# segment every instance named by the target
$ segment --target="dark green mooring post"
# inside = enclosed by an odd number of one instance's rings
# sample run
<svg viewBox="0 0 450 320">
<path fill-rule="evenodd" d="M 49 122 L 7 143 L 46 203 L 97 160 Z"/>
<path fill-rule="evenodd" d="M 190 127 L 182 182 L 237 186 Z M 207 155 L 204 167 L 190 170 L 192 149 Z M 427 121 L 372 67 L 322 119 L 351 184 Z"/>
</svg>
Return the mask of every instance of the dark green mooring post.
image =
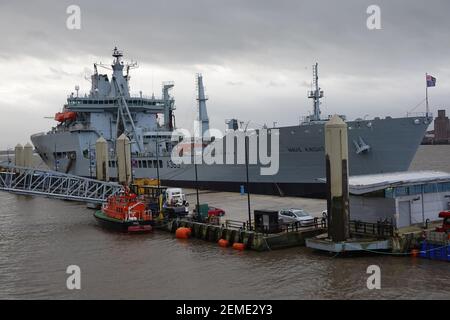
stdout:
<svg viewBox="0 0 450 320">
<path fill-rule="evenodd" d="M 325 124 L 325 145 L 326 167 L 327 189 L 327 202 L 328 224 L 328 237 L 334 242 L 346 241 L 349 237 L 349 203 L 348 180 L 348 144 L 347 125 L 339 116 L 335 115 Z"/>
</svg>

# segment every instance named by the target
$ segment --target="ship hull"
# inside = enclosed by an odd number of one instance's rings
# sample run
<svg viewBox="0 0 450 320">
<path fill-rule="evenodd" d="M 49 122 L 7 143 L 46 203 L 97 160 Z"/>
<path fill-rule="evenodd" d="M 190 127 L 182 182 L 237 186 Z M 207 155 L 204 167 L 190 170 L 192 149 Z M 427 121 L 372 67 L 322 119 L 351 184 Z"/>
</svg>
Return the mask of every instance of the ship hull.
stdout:
<svg viewBox="0 0 450 320">
<path fill-rule="evenodd" d="M 250 192 L 268 194 L 316 197 L 324 197 L 326 188 L 322 180 L 325 176 L 324 123 L 308 124 L 278 128 L 280 133 L 279 171 L 274 175 L 261 175 L 261 166 L 249 164 Z M 347 122 L 349 139 L 349 161 L 350 175 L 355 175 L 402 171 L 408 169 L 429 124 L 428 120 L 423 117 L 407 117 L 352 121 Z M 76 163 L 69 166 L 70 159 L 60 159 L 60 169 L 77 175 L 88 176 L 95 176 L 95 167 L 86 155 L 86 144 L 94 144 L 97 137 L 94 132 L 86 133 L 70 133 L 71 139 L 61 136 L 57 142 L 53 141 L 58 134 L 32 136 L 32 140 L 39 154 L 46 153 L 46 162 L 51 169 L 55 161 L 52 157 L 52 144 L 63 145 L 61 150 L 73 150 L 77 153 Z M 198 164 L 198 184 L 200 188 L 238 192 L 246 180 L 246 169 L 244 164 L 216 164 L 212 165 Z M 175 165 L 168 156 L 158 158 L 162 165 L 159 169 L 159 176 L 163 184 L 170 186 L 191 187 L 196 186 L 194 165 L 190 164 Z M 133 177 L 157 178 L 157 171 L 155 167 L 140 166 L 142 161 L 156 162 L 154 157 L 142 157 L 134 156 Z M 112 165 L 109 169 L 111 178 L 116 176 L 116 170 Z"/>
<path fill-rule="evenodd" d="M 326 184 L 322 182 L 312 183 L 279 183 L 249 182 L 249 193 L 269 195 L 290 196 L 313 198 L 325 198 L 326 192 Z M 246 191 L 246 181 L 235 182 L 218 181 L 198 181 L 198 189 L 213 190 L 229 192 L 240 192 L 242 185 Z M 196 182 L 191 180 L 190 181 L 186 180 L 161 180 L 161 184 L 167 186 L 187 188 L 196 188 Z"/>
</svg>

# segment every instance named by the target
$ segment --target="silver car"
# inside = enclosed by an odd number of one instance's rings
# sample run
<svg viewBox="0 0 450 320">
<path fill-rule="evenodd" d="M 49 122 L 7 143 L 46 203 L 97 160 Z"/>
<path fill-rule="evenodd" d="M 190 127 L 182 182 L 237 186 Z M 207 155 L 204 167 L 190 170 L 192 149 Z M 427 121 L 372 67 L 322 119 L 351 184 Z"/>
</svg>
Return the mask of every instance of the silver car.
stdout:
<svg viewBox="0 0 450 320">
<path fill-rule="evenodd" d="M 314 217 L 313 217 L 306 211 L 302 209 L 298 209 L 293 208 L 289 209 L 283 209 L 279 211 L 279 219 L 280 223 L 285 224 L 289 224 L 298 222 L 300 226 L 310 226 L 314 225 Z"/>
</svg>

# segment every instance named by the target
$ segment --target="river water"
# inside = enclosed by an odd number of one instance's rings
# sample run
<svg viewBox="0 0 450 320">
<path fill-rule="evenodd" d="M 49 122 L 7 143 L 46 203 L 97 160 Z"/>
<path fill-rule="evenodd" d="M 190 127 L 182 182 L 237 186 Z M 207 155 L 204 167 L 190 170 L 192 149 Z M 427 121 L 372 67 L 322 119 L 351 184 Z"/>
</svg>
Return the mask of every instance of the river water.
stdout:
<svg viewBox="0 0 450 320">
<path fill-rule="evenodd" d="M 15 299 L 53 298 L 58 299 L 102 299 L 106 298 L 179 299 L 308 299 L 316 298 L 331 299 L 398 299 L 435 299 L 439 298 L 450 299 L 450 267 L 448 263 L 408 257 L 399 257 L 387 255 L 361 255 L 344 258 L 315 253 L 305 248 L 296 248 L 260 253 L 249 251 L 239 252 L 199 240 L 182 241 L 174 239 L 172 234 L 160 232 L 144 235 L 129 235 L 110 232 L 99 227 L 92 216 L 92 210 L 86 209 L 85 204 L 0 193 L 0 298 Z M 421 146 L 412 165 L 411 169 L 432 169 L 450 171 L 450 146 Z M 78 265 L 81 270 L 81 290 L 68 290 L 66 286 L 66 268 L 70 265 Z M 381 269 L 381 290 L 368 290 L 366 284 L 368 275 L 366 271 L 369 265 L 378 265 Z"/>
</svg>

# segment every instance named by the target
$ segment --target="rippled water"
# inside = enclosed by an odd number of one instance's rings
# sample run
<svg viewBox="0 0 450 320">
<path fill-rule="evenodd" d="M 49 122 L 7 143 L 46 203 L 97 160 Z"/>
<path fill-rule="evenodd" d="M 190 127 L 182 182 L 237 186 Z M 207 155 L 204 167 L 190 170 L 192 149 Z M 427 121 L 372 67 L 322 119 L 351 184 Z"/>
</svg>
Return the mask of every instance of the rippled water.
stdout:
<svg viewBox="0 0 450 320">
<path fill-rule="evenodd" d="M 314 253 L 304 247 L 261 253 L 249 251 L 241 252 L 220 248 L 215 244 L 197 240 L 181 241 L 174 239 L 172 234 L 161 232 L 145 235 L 128 235 L 109 232 L 98 227 L 92 215 L 92 211 L 77 203 L 0 193 L 0 298 L 65 298 L 69 299 L 90 298 L 209 299 L 280 299 L 341 298 L 346 299 L 377 298 L 386 299 L 399 298 L 450 299 L 450 267 L 449 263 L 412 258 L 372 255 L 364 255 L 344 258 Z M 440 146 L 427 149 L 421 148 L 413 165 L 414 169 L 427 168 L 427 158 L 439 154 L 441 161 L 433 165 L 433 169 L 444 170 L 449 167 L 450 146 Z M 66 289 L 66 267 L 73 264 L 80 266 L 82 274 L 82 289 L 73 291 Z M 382 274 L 382 289 L 370 291 L 366 286 L 366 268 L 372 264 L 380 265 Z"/>
</svg>

